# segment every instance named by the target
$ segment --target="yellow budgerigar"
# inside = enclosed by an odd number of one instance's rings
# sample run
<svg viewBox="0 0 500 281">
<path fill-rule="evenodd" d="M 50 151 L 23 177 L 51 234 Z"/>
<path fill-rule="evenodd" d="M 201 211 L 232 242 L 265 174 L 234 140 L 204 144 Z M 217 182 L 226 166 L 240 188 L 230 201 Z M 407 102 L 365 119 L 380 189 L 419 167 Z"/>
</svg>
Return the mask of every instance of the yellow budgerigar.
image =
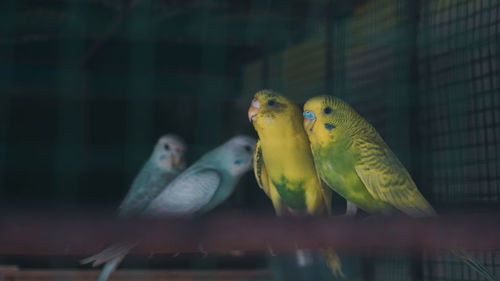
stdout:
<svg viewBox="0 0 500 281">
<path fill-rule="evenodd" d="M 406 169 L 375 129 L 349 105 L 340 99 L 330 96 L 320 96 L 312 98 L 305 103 L 303 114 L 304 119 L 303 124 L 309 138 L 316 168 L 320 177 L 327 185 L 346 199 L 368 213 L 393 213 L 402 212 L 413 217 L 430 216 L 435 215 L 435 211 L 422 195 Z M 475 270 L 490 280 L 496 280 L 494 276 L 474 257 L 463 250 L 455 250 L 454 252 Z"/>
<path fill-rule="evenodd" d="M 259 138 L 254 156 L 254 171 L 258 184 L 272 201 L 275 210 L 278 215 L 284 215 L 288 214 L 295 215 L 305 214 L 316 215 L 326 214 L 330 213 L 331 190 L 323 187 L 315 169 L 308 139 L 302 125 L 302 115 L 298 106 L 284 96 L 270 90 L 264 90 L 255 94 L 248 112 L 249 118 L 258 134 Z M 332 250 L 324 250 L 323 252 L 327 259 L 330 267 L 335 275 L 342 275 L 340 262 L 337 255 Z"/>
</svg>

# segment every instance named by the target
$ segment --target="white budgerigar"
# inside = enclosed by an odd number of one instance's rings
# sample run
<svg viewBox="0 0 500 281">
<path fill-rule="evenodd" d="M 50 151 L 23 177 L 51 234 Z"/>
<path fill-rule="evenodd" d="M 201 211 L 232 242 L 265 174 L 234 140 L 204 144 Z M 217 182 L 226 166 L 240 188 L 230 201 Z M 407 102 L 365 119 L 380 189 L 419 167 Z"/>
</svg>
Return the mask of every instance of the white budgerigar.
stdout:
<svg viewBox="0 0 500 281">
<path fill-rule="evenodd" d="M 256 139 L 246 136 L 236 136 L 231 139 L 222 145 L 204 155 L 195 163 L 182 173 L 173 181 L 169 185 L 164 191 L 155 198 L 146 210 L 146 214 L 155 216 L 159 215 L 180 216 L 202 212 L 206 212 L 214 208 L 228 198 L 232 193 L 240 177 L 251 168 L 252 164 L 253 153 L 255 148 Z"/>
</svg>

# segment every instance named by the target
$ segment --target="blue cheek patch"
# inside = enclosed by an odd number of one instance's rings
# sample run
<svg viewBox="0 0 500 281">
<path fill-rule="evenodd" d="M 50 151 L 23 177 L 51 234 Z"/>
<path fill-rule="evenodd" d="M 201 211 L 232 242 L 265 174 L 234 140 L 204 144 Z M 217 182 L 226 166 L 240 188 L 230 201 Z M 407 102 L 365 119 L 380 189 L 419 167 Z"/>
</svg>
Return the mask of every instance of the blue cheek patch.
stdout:
<svg viewBox="0 0 500 281">
<path fill-rule="evenodd" d="M 332 124 L 329 123 L 325 123 L 324 125 L 327 130 L 331 130 L 335 128 L 336 128 L 336 126 Z"/>
<path fill-rule="evenodd" d="M 241 165 L 242 163 L 242 161 L 241 160 L 237 160 L 233 163 L 236 165 Z"/>
<path fill-rule="evenodd" d="M 161 156 L 160 154 L 159 160 L 164 160 L 168 157 L 164 154 L 162 154 Z"/>
</svg>

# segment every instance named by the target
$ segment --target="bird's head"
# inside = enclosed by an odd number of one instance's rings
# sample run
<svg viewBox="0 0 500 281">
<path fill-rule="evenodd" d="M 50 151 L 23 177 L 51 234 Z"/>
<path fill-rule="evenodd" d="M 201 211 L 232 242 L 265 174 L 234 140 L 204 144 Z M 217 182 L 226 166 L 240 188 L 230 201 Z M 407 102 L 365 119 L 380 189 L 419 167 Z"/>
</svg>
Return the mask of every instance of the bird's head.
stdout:
<svg viewBox="0 0 500 281">
<path fill-rule="evenodd" d="M 355 112 L 347 103 L 335 97 L 325 95 L 309 99 L 304 105 L 303 118 L 303 126 L 311 141 L 330 142 L 338 140 L 340 136 L 348 134 L 350 120 Z"/>
<path fill-rule="evenodd" d="M 248 111 L 248 116 L 254 127 L 259 134 L 259 135 L 267 128 L 272 128 L 276 130 L 276 125 L 282 129 L 298 123 L 295 121 L 300 120 L 300 110 L 295 103 L 279 93 L 268 90 L 262 90 L 255 94 Z"/>
<path fill-rule="evenodd" d="M 179 171 L 185 169 L 185 163 L 184 154 L 186 150 L 186 146 L 183 140 L 179 136 L 168 134 L 170 135 L 165 135 L 159 138 L 155 146 L 153 154 L 154 159 L 156 166 L 164 170 L 171 171 Z"/>
<path fill-rule="evenodd" d="M 239 135 L 232 138 L 222 145 L 221 149 L 223 153 L 223 157 L 222 162 L 225 167 L 231 174 L 235 176 L 239 176 L 250 170 L 252 166 L 252 162 L 256 144 L 256 140 L 252 137 L 243 135 Z"/>
</svg>

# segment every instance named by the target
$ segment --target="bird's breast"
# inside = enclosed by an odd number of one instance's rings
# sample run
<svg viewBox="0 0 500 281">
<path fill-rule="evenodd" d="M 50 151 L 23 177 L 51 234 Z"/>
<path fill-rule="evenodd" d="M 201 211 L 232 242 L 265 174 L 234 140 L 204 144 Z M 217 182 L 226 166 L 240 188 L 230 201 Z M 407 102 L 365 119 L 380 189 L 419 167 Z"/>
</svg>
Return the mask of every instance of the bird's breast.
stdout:
<svg viewBox="0 0 500 281">
<path fill-rule="evenodd" d="M 313 176 L 315 173 L 312 155 L 309 147 L 307 143 L 280 141 L 277 139 L 267 142 L 262 142 L 262 154 L 267 171 L 271 178 L 278 178 L 284 175 L 293 180 L 299 180 Z"/>
</svg>

